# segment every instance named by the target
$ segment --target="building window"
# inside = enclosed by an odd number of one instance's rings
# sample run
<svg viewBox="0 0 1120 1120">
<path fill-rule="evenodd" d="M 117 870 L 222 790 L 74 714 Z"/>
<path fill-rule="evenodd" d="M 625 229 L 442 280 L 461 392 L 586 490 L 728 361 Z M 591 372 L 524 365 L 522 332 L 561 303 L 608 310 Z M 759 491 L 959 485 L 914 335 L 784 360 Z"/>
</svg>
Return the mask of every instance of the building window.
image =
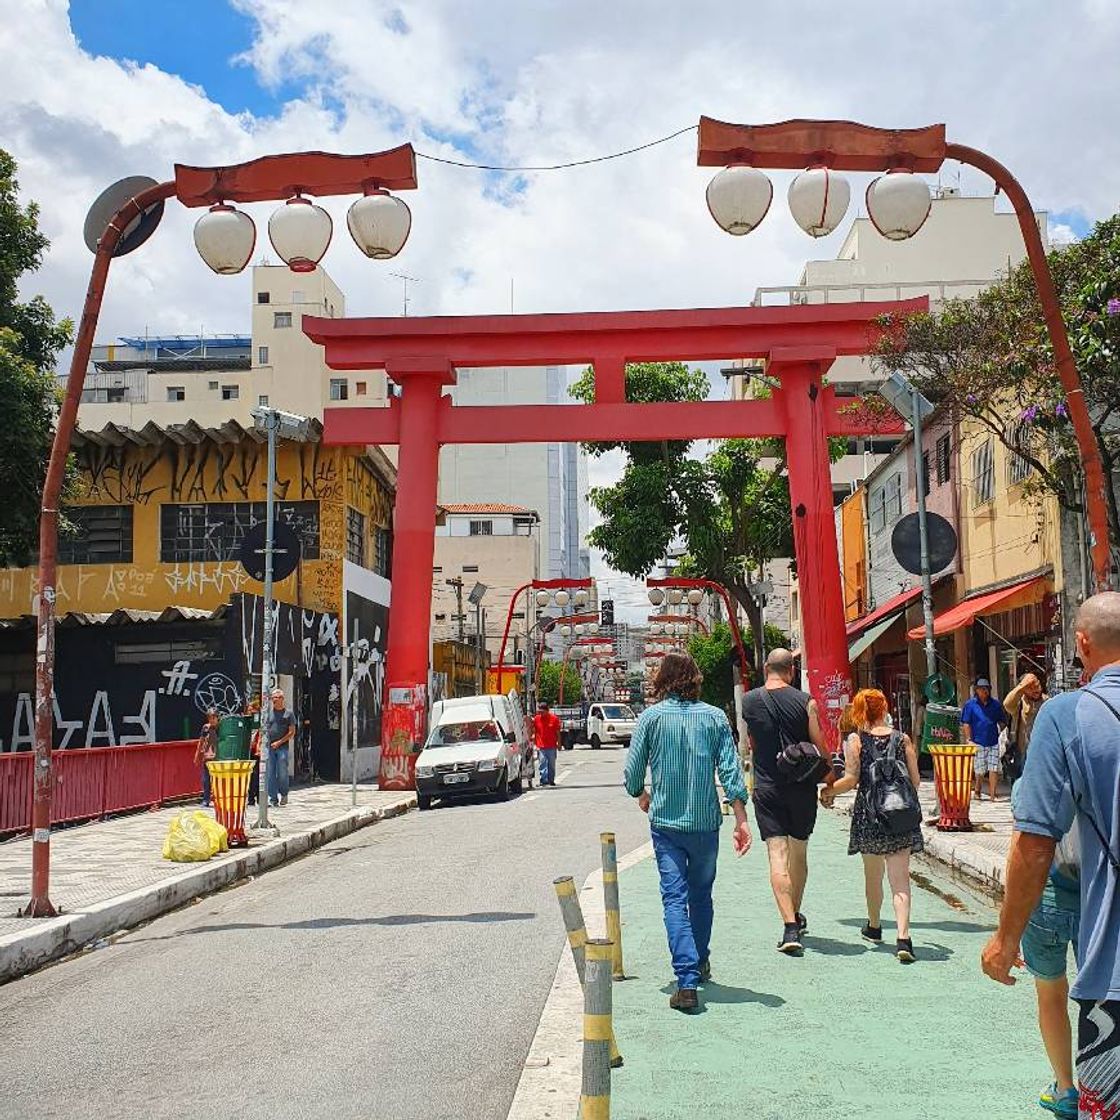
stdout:
<svg viewBox="0 0 1120 1120">
<path fill-rule="evenodd" d="M 106 399 L 107 403 L 121 403 L 127 400 L 125 387 L 111 387 L 106 390 Z"/>
<path fill-rule="evenodd" d="M 270 304 L 270 293 L 267 291 L 259 291 L 257 294 L 257 304 Z"/>
<path fill-rule="evenodd" d="M 876 533 L 882 532 L 885 528 L 886 524 L 885 499 L 885 492 L 883 487 L 878 487 L 871 491 L 869 502 L 869 525 L 871 532 Z"/>
<path fill-rule="evenodd" d="M 274 328 L 290 328 L 292 325 L 292 316 L 291 312 L 274 312 L 273 322 Z"/>
<path fill-rule="evenodd" d="M 34 660 L 30 653 L 16 653 L 12 654 L 0 654 L 0 694 L 12 695 L 24 692 L 33 694 L 35 690 L 35 675 Z"/>
<path fill-rule="evenodd" d="M 339 401 L 348 399 L 348 381 L 344 378 L 331 378 L 329 384 L 329 396 L 331 400 Z"/>
<path fill-rule="evenodd" d="M 266 507 L 265 502 L 212 502 L 214 503 L 162 504 L 160 512 L 160 561 L 166 563 L 199 561 L 214 562 L 238 560 L 240 547 L 246 532 L 253 525 L 265 519 Z M 276 502 L 276 517 L 294 529 L 301 542 L 301 555 L 304 560 L 319 559 L 319 501 Z"/>
<path fill-rule="evenodd" d="M 493 535 L 493 520 L 471 520 L 469 530 L 470 536 L 488 536 Z"/>
<path fill-rule="evenodd" d="M 292 290 L 291 301 L 294 304 L 301 304 L 305 302 L 305 293 L 301 290 Z"/>
<path fill-rule="evenodd" d="M 364 515 L 351 507 L 347 507 L 346 548 L 346 557 L 350 562 L 361 566 L 365 566 L 365 525 L 366 519 Z"/>
<path fill-rule="evenodd" d="M 935 451 L 936 455 L 936 474 L 938 486 L 950 481 L 950 436 L 946 434 L 938 438 Z"/>
<path fill-rule="evenodd" d="M 223 400 L 235 400 L 239 398 L 239 386 L 235 385 L 223 385 L 221 391 L 221 396 Z"/>
<path fill-rule="evenodd" d="M 928 451 L 923 451 L 921 458 L 921 466 L 923 489 L 923 493 L 927 495 L 930 493 L 931 481 L 931 469 L 930 456 Z"/>
<path fill-rule="evenodd" d="M 477 565 L 463 565 L 461 569 L 463 573 L 477 573 L 479 569 Z"/>
<path fill-rule="evenodd" d="M 973 506 L 979 506 L 993 500 L 994 496 L 994 441 L 988 438 L 973 452 L 972 459 L 973 489 L 974 497 Z"/>
<path fill-rule="evenodd" d="M 885 506 L 885 514 L 888 521 L 900 518 L 902 514 L 902 480 L 900 472 L 891 476 L 887 481 L 884 488 L 885 494 L 884 500 Z"/>
<path fill-rule="evenodd" d="M 442 566 L 433 566 L 433 574 L 442 573 L 443 569 Z"/>
<path fill-rule="evenodd" d="M 258 365 L 264 366 L 269 364 L 269 347 L 263 345 L 258 347 Z"/>
<path fill-rule="evenodd" d="M 367 395 L 367 383 L 363 381 L 358 381 L 355 386 L 356 396 L 363 396 Z"/>
<path fill-rule="evenodd" d="M 1009 451 L 1008 471 L 1009 481 L 1012 485 L 1020 484 L 1027 479 L 1032 470 L 1029 461 L 1019 454 Z"/>
<path fill-rule="evenodd" d="M 59 533 L 58 558 L 62 564 L 83 564 L 116 562 L 131 563 L 133 559 L 133 507 L 129 505 L 114 506 L 84 506 L 68 508 L 63 512 L 66 518 L 75 528 L 73 533 Z"/>
<path fill-rule="evenodd" d="M 167 401 L 185 401 L 185 387 L 175 386 L 167 386 Z"/>
<path fill-rule="evenodd" d="M 390 575 L 392 559 L 392 534 L 390 529 L 380 526 L 375 526 L 372 533 L 373 547 L 373 570 L 378 574 L 388 578 Z M 437 571 L 442 569 L 433 569 Z"/>
<path fill-rule="evenodd" d="M 267 394 L 259 394 L 258 397 L 258 407 L 267 407 L 269 403 L 269 398 Z"/>
<path fill-rule="evenodd" d="M 209 381 L 208 385 L 209 391 L 219 391 L 219 381 Z"/>
</svg>

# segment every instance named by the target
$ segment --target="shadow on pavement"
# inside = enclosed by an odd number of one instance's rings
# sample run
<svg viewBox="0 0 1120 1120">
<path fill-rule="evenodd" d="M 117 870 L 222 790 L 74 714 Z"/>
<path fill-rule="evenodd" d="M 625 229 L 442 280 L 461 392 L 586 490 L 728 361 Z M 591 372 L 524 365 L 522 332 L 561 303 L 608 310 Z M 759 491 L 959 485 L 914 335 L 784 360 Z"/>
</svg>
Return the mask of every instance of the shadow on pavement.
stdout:
<svg viewBox="0 0 1120 1120">
<path fill-rule="evenodd" d="M 806 934 L 803 938 L 803 943 L 806 951 L 817 953 L 828 956 L 860 956 L 869 951 L 868 947 L 861 942 L 849 942 Z"/>
<path fill-rule="evenodd" d="M 911 929 L 919 929 L 936 930 L 941 932 L 962 933 L 974 933 L 991 932 L 995 927 L 995 923 L 976 923 L 950 920 L 929 922 L 911 921 Z M 856 928 L 862 928 L 865 919 L 842 919 L 839 924 Z M 892 923 L 884 922 L 884 930 L 895 928 Z"/>
<path fill-rule="evenodd" d="M 186 935 L 219 932 L 264 929 L 268 928 L 279 929 L 316 931 L 335 928 L 379 926 L 391 927 L 441 923 L 467 923 L 488 924 L 501 922 L 528 921 L 537 917 L 536 912 L 511 912 L 498 911 L 443 915 L 419 914 L 410 915 L 402 914 L 358 918 L 348 917 L 320 918 L 281 923 L 266 923 L 236 922 L 199 926 L 161 937 L 129 939 L 134 942 L 167 940 Z"/>
<path fill-rule="evenodd" d="M 700 993 L 701 1011 L 705 1003 L 716 1004 L 743 1004 L 754 1003 L 773 1008 L 781 1007 L 788 1001 L 776 995 L 710 981 L 700 985 Z M 660 990 L 667 995 L 673 994 L 678 986 L 674 983 L 667 983 Z"/>
</svg>

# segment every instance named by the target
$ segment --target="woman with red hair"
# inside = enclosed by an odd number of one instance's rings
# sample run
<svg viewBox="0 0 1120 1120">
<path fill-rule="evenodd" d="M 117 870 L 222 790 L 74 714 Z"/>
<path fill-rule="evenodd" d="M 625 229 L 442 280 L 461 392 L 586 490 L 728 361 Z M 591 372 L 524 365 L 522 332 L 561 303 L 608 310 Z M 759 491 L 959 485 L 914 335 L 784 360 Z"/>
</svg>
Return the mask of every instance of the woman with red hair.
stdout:
<svg viewBox="0 0 1120 1120">
<path fill-rule="evenodd" d="M 858 730 L 849 735 L 845 743 L 845 775 L 835 783 L 834 792 L 839 794 L 858 787 L 851 827 L 849 853 L 863 856 L 868 919 L 860 935 L 874 944 L 882 943 L 881 911 L 884 899 L 883 880 L 885 873 L 890 885 L 897 926 L 896 956 L 904 963 L 911 963 L 916 959 L 910 935 L 911 890 L 910 885 L 910 855 L 924 849 L 920 826 L 898 835 L 887 831 L 874 814 L 868 799 L 871 764 L 885 757 L 904 758 L 910 780 L 917 790 L 920 781 L 916 751 L 910 737 L 896 731 L 886 723 L 888 706 L 885 695 L 877 689 L 862 689 L 855 695 L 852 705 L 852 717 Z"/>
</svg>

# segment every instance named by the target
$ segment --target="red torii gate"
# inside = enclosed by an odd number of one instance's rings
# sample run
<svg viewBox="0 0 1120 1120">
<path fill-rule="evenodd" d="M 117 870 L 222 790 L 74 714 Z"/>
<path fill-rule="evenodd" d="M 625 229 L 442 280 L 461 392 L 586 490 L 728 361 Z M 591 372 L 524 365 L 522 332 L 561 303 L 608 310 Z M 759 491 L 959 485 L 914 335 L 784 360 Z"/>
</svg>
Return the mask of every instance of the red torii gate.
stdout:
<svg viewBox="0 0 1120 1120">
<path fill-rule="evenodd" d="M 835 746 L 836 722 L 851 690 L 827 439 L 902 430 L 901 424 L 870 415 L 849 401 L 839 404 L 823 377 L 837 356 L 867 354 L 875 343 L 878 317 L 927 310 L 928 299 L 827 305 L 595 313 L 407 318 L 302 318 L 307 337 L 324 346 L 327 366 L 340 370 L 383 368 L 402 393 L 386 407 L 326 409 L 323 441 L 330 445 L 398 444 L 399 454 L 382 743 L 382 788 L 411 788 L 415 738 L 422 734 L 427 682 L 439 447 L 444 444 L 618 440 L 649 441 L 713 438 L 783 437 L 786 441 L 795 552 L 803 595 L 801 645 L 811 691 L 826 717 L 831 746 Z M 768 375 L 780 383 L 768 399 L 640 404 L 625 401 L 625 369 L 627 362 L 723 360 L 754 357 L 766 359 Z M 595 371 L 595 403 L 583 405 L 456 406 L 443 393 L 460 368 L 587 364 Z"/>
</svg>

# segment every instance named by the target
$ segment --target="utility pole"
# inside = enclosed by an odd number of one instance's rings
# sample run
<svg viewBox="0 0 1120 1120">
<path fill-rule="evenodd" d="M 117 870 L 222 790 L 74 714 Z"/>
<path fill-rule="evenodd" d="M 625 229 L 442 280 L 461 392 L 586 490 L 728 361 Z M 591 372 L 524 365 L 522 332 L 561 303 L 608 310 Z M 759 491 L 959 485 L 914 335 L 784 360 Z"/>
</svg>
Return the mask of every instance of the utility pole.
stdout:
<svg viewBox="0 0 1120 1120">
<path fill-rule="evenodd" d="M 458 625 L 458 642 L 463 643 L 465 636 L 465 615 L 463 609 L 463 592 L 464 584 L 462 578 L 458 578 L 444 580 L 445 584 L 454 588 L 456 593 L 457 605 L 457 610 L 456 617 Z"/>
</svg>

